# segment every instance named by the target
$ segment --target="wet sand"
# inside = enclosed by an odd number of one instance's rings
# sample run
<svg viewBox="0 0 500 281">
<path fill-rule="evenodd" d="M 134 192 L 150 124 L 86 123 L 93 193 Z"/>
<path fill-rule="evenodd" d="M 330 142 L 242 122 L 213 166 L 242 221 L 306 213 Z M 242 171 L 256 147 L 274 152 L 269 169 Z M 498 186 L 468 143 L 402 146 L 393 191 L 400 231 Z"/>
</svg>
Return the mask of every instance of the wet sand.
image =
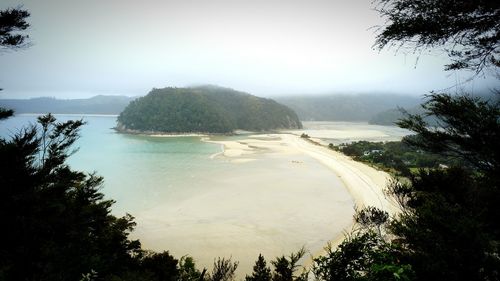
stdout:
<svg viewBox="0 0 500 281">
<path fill-rule="evenodd" d="M 391 212 L 397 211 L 395 205 L 384 197 L 383 190 L 388 180 L 388 175 L 351 159 L 341 154 L 311 143 L 293 134 L 259 134 L 236 140 L 204 140 L 217 143 L 224 147 L 223 152 L 213 156 L 213 161 L 225 161 L 231 164 L 229 169 L 218 171 L 204 178 L 203 186 L 192 196 L 181 201 L 169 202 L 136 214 L 138 226 L 133 235 L 140 238 L 145 248 L 160 250 L 168 249 L 177 257 L 188 254 L 194 257 L 199 267 L 211 267 L 215 257 L 231 257 L 241 263 L 237 272 L 240 277 L 250 272 L 259 253 L 263 254 L 267 260 L 296 251 L 304 246 L 311 255 L 317 255 L 329 241 L 340 241 L 345 232 L 351 229 L 354 206 L 376 206 Z"/>
</svg>

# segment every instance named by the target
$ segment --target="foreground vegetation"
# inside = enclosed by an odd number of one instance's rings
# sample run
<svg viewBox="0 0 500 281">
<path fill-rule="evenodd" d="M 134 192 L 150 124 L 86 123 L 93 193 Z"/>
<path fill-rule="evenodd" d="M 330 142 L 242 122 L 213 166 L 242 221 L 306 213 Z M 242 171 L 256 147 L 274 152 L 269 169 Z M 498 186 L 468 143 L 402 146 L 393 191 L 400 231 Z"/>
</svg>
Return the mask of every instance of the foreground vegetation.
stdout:
<svg viewBox="0 0 500 281">
<path fill-rule="evenodd" d="M 436 117 L 451 126 L 435 131 L 429 129 L 418 116 L 410 116 L 400 125 L 416 132 L 418 137 L 405 140 L 405 144 L 446 157 L 454 156 L 467 166 L 451 166 L 447 169 L 426 169 L 410 175 L 405 183 L 394 181 L 387 190 L 400 204 L 402 211 L 397 217 L 390 217 L 383 211 L 371 207 L 359 210 L 355 217 L 360 227 L 336 248 L 329 248 L 326 255 L 316 258 L 311 272 L 299 270 L 298 262 L 304 252 L 276 258 L 268 268 L 263 257 L 258 258 L 254 271 L 246 280 L 272 280 L 279 281 L 306 280 L 308 274 L 319 280 L 498 280 L 500 264 L 500 225 L 496 215 L 500 213 L 499 168 L 500 158 L 496 146 L 500 133 L 500 106 L 477 99 L 436 94 L 429 97 L 427 106 Z M 212 270 L 198 270 L 190 257 L 177 259 L 166 252 L 156 253 L 143 250 L 139 241 L 127 238 L 135 225 L 132 216 L 116 217 L 111 214 L 112 201 L 104 199 L 101 192 L 102 178 L 72 170 L 66 163 L 81 126 L 81 120 L 58 123 L 52 115 L 39 116 L 38 123 L 20 132 L 10 140 L 0 140 L 0 162 L 2 169 L 0 175 L 1 197 L 5 201 L 0 206 L 0 212 L 6 231 L 0 232 L 0 239 L 7 241 L 0 252 L 0 280 L 234 280 L 238 262 L 222 258 L 217 259 Z M 483 121 L 479 124 L 473 121 L 479 117 Z"/>
<path fill-rule="evenodd" d="M 105 200 L 100 190 L 104 179 L 94 174 L 87 174 L 73 170 L 67 165 L 66 161 L 73 151 L 71 147 L 77 139 L 80 127 L 85 124 L 81 121 L 68 121 L 60 124 L 51 114 L 38 117 L 38 125 L 33 125 L 18 133 L 10 140 L 0 139 L 0 196 L 5 200 L 0 206 L 0 216 L 3 222 L 4 231 L 0 232 L 0 239 L 5 242 L 0 252 L 0 280 L 186 280 L 202 280 L 213 281 L 234 279 L 238 263 L 224 258 L 216 259 L 212 271 L 198 270 L 192 258 L 188 257 L 175 258 L 167 252 L 157 253 L 142 249 L 139 241 L 128 239 L 135 226 L 134 219 L 131 215 L 116 217 L 111 214 L 112 200 Z M 304 250 L 286 257 L 282 256 L 272 261 L 273 271 L 267 266 L 263 256 L 259 257 L 254 274 L 247 280 L 258 280 L 262 274 L 277 280 L 297 280 L 301 275 L 297 272 L 299 259 L 305 254 Z"/>
<path fill-rule="evenodd" d="M 119 124 L 118 128 L 124 130 L 131 130 L 173 133 L 197 132 L 210 133 L 230 133 L 235 130 L 262 131 L 276 129 L 289 129 L 302 128 L 302 125 L 294 111 L 272 100 L 257 97 L 230 89 L 213 86 L 205 86 L 192 88 L 174 88 L 154 89 L 147 95 L 131 102 L 120 115 L 118 119 Z"/>
<path fill-rule="evenodd" d="M 388 195 L 393 196 L 401 207 L 401 214 L 390 218 L 387 213 L 372 207 L 360 210 L 354 218 L 362 227 L 356 231 L 336 249 L 330 250 L 327 256 L 317 259 L 316 270 L 326 280 L 500 280 L 500 224 L 496 216 L 500 213 L 500 182 L 499 151 L 496 145 L 500 140 L 500 104 L 466 96 L 452 96 L 444 94 L 429 95 L 424 107 L 442 123 L 448 126 L 433 129 L 424 122 L 421 116 L 411 115 L 398 123 L 401 127 L 414 131 L 417 136 L 404 139 L 402 143 L 374 144 L 363 142 L 344 147 L 345 151 L 368 161 L 373 161 L 397 169 L 402 167 L 393 166 L 393 160 L 405 155 L 391 155 L 391 151 L 398 151 L 403 147 L 411 152 L 410 157 L 419 156 L 415 161 L 424 160 L 424 166 L 431 166 L 408 174 L 405 181 L 394 180 L 387 188 Z M 451 158 L 449 168 L 437 169 L 434 165 Z M 381 150 L 373 153 L 372 146 Z M 404 165 L 399 171 L 407 169 Z M 372 152 L 365 156 L 366 151 Z"/>
<path fill-rule="evenodd" d="M 354 218 L 360 227 L 352 233 L 337 247 L 330 247 L 324 256 L 316 258 L 311 273 L 317 280 L 380 280 L 500 280 L 500 148 L 500 103 L 463 95 L 431 94 L 424 105 L 427 114 L 433 115 L 441 126 L 432 129 L 420 115 L 408 115 L 399 125 L 414 132 L 417 137 L 404 139 L 406 145 L 441 156 L 457 159 L 460 164 L 444 169 L 423 169 L 410 175 L 407 182 L 392 181 L 387 192 L 400 203 L 401 213 L 392 218 L 382 210 L 371 207 L 359 210 Z M 104 200 L 101 192 L 102 178 L 72 170 L 66 163 L 81 126 L 81 120 L 58 123 L 51 114 L 38 118 L 39 125 L 26 128 L 9 140 L 0 139 L 0 217 L 3 223 L 0 239 L 4 242 L 0 252 L 0 280 L 194 280 L 227 281 L 235 279 L 236 262 L 229 259 L 217 259 L 211 272 L 198 270 L 190 257 L 176 259 L 167 252 L 153 253 L 141 249 L 139 241 L 128 238 L 134 227 L 133 217 L 129 215 L 119 218 L 110 214 L 113 201 Z M 498 30 L 500 19 L 499 1 L 454 1 L 378 0 L 383 5 L 378 10 L 389 22 L 376 41 L 381 46 L 396 42 L 417 42 L 417 48 L 443 44 L 450 41 L 461 48 L 448 50 L 453 62 L 446 67 L 450 69 L 473 69 L 480 73 L 485 66 L 500 67 Z M 307 279 L 307 272 L 301 272 L 297 264 L 304 251 L 287 256 L 279 257 L 272 261 L 273 272 L 260 255 L 252 273 L 245 280 L 301 281 Z M 24 30 L 28 25 L 24 20 L 29 14 L 25 11 L 12 9 L 0 12 L 0 45 L 21 45 L 27 36 L 9 34 L 13 31 Z M 13 113 L 2 108 L 0 118 L 5 118 Z"/>
</svg>

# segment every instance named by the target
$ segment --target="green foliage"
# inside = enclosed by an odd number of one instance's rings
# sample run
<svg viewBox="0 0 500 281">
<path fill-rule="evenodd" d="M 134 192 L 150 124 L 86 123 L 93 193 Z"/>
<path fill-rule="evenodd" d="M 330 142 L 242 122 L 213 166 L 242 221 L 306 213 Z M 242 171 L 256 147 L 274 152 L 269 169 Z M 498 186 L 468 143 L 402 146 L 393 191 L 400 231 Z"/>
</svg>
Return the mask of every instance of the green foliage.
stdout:
<svg viewBox="0 0 500 281">
<path fill-rule="evenodd" d="M 393 246 L 382 239 L 378 234 L 369 231 L 367 232 L 357 232 L 350 236 L 345 240 L 335 249 L 330 246 L 326 248 L 327 254 L 314 259 L 314 264 L 312 270 L 313 274 L 318 280 L 335 281 L 364 281 L 415 280 L 415 275 L 410 265 L 401 263 L 398 257 L 398 251 Z"/>
<path fill-rule="evenodd" d="M 165 280 L 165 276 L 176 276 L 175 260 L 166 253 L 156 254 L 147 254 L 141 250 L 139 241 L 127 239 L 135 224 L 132 216 L 116 217 L 111 214 L 111 207 L 114 202 L 110 200 L 105 200 L 103 194 L 99 192 L 103 179 L 93 174 L 86 174 L 72 170 L 65 162 L 72 152 L 71 147 L 77 139 L 83 121 L 69 121 L 59 124 L 51 114 L 38 117 L 38 126 L 34 125 L 18 133 L 10 140 L 0 139 L 0 197 L 3 201 L 0 205 L 0 216 L 4 231 L 0 231 L 0 239 L 5 242 L 0 252 L 0 280 L 75 280 L 97 278 L 101 280 Z M 131 277 L 141 275 L 141 279 Z"/>
<path fill-rule="evenodd" d="M 228 89 L 217 87 L 208 86 L 192 88 L 174 88 L 154 89 L 147 95 L 131 102 L 120 115 L 118 119 L 120 128 L 142 131 L 168 132 L 172 133 L 187 132 L 230 133 L 237 129 L 253 131 L 257 131 L 287 128 L 301 128 L 302 126 L 296 115 L 292 110 L 269 99 L 260 98 L 247 94 Z"/>
<path fill-rule="evenodd" d="M 355 222 L 366 228 L 376 227 L 379 235 L 382 235 L 381 231 L 381 227 L 387 223 L 389 219 L 389 214 L 385 211 L 379 209 L 375 207 L 370 206 L 356 212 L 354 216 Z"/>
<path fill-rule="evenodd" d="M 234 280 L 235 276 L 235 272 L 237 268 L 239 263 L 237 261 L 235 262 L 232 261 L 231 258 L 227 259 L 218 257 L 218 259 L 214 261 L 212 272 L 208 274 L 207 281 L 230 281 Z"/>
<path fill-rule="evenodd" d="M 144 255 L 140 260 L 140 271 L 143 272 L 143 276 L 149 276 L 149 280 L 153 281 L 174 281 L 179 280 L 179 273 L 177 265 L 178 261 L 172 256 L 167 252 L 158 253 L 150 252 Z"/>
<path fill-rule="evenodd" d="M 22 9 L 16 8 L 8 8 L 10 9 L 0 10 L 0 48 L 6 48 L 10 49 L 14 48 L 18 48 L 26 46 L 29 36 L 23 33 L 29 26 L 26 20 L 30 15 L 28 11 Z"/>
<path fill-rule="evenodd" d="M 268 267 L 264 257 L 260 254 L 257 260 L 255 266 L 254 264 L 252 275 L 248 276 L 248 274 L 245 278 L 245 281 L 271 281 L 272 276 L 270 268 Z"/>
<path fill-rule="evenodd" d="M 400 127 L 415 131 L 419 137 L 404 139 L 407 144 L 432 152 L 455 158 L 460 159 L 481 171 L 493 175 L 500 175 L 500 150 L 496 147 L 500 140 L 500 101 L 486 100 L 465 95 L 461 96 L 453 96 L 446 94 L 435 94 L 427 95 L 427 101 L 422 105 L 429 115 L 433 115 L 438 121 L 440 127 L 432 127 L 425 121 L 421 115 L 411 115 L 397 123 Z"/>
<path fill-rule="evenodd" d="M 444 94 L 431 94 L 423 108 L 427 110 L 426 116 L 434 116 L 439 127 L 429 126 L 421 115 L 408 115 L 399 125 L 418 133 L 393 147 L 392 151 L 405 155 L 402 146 L 419 153 L 431 153 L 442 159 L 451 159 L 447 169 L 436 169 L 432 166 L 408 175 L 406 182 L 392 181 L 387 190 L 399 202 L 402 212 L 387 224 L 388 235 L 382 236 L 380 229 L 371 238 L 356 234 L 352 240 L 347 240 L 338 249 L 319 259 L 316 271 L 324 278 L 335 276 L 334 280 L 368 280 L 372 277 L 376 280 L 391 280 L 391 276 L 422 280 L 500 280 L 500 224 L 498 218 L 500 211 L 500 179 L 498 146 L 500 131 L 500 116 L 499 103 L 466 96 L 452 96 Z M 390 152 L 386 144 L 364 142 L 341 148 L 359 159 L 368 159 L 375 162 L 382 159 L 379 154 Z M 372 216 L 384 218 L 369 208 L 356 213 L 355 219 L 371 231 Z M 378 256 L 373 257 L 373 249 L 380 249 L 386 259 L 378 260 Z M 410 269 L 413 273 L 405 277 L 404 273 Z M 390 239 L 386 242 L 382 237 Z"/>
<path fill-rule="evenodd" d="M 182 281 L 196 281 L 201 279 L 201 272 L 197 269 L 196 268 L 195 263 L 193 258 L 189 256 L 185 256 L 181 257 L 178 263 L 179 276 L 179 280 Z"/>
<path fill-rule="evenodd" d="M 376 165 L 381 168 L 393 172 L 398 175 L 407 176 L 411 175 L 411 171 L 420 168 L 438 168 L 440 164 L 447 166 L 461 164 L 457 159 L 428 152 L 407 143 L 416 138 L 415 136 L 406 136 L 402 142 L 373 142 L 361 141 L 348 144 L 342 144 L 337 148 L 345 154 L 352 157 L 356 160 L 365 162 Z"/>
<path fill-rule="evenodd" d="M 284 256 L 278 257 L 270 263 L 274 266 L 274 271 L 272 275 L 272 281 L 308 281 L 308 273 L 305 269 L 297 275 L 297 271 L 299 268 L 298 262 L 306 253 L 304 247 L 297 252 L 291 254 L 288 257 Z"/>
<path fill-rule="evenodd" d="M 8 8 L 10 9 L 0 10 L 0 55 L 3 50 L 12 49 L 22 48 L 28 46 L 27 40 L 29 36 L 23 33 L 29 26 L 26 20 L 30 15 L 28 11 L 18 8 Z M 0 107 L 0 120 L 5 119 L 13 115 L 14 111 Z M 1 87 L 0 91 L 2 91 Z"/>
<path fill-rule="evenodd" d="M 10 109 L 1 108 L 0 106 L 0 120 L 5 119 L 12 116 L 14 113 L 14 111 Z"/>
<path fill-rule="evenodd" d="M 463 165 L 444 170 L 422 170 L 410 178 L 410 184 L 394 183 L 388 189 L 398 199 L 404 210 L 399 219 L 391 222 L 390 231 L 398 237 L 398 242 L 405 250 L 405 259 L 410 262 L 421 280 L 498 280 L 500 264 L 500 224 L 498 219 L 500 196 L 500 173 L 498 164 L 500 156 L 497 146 L 500 133 L 500 115 L 499 104 L 467 96 L 452 96 L 444 94 L 432 94 L 424 107 L 428 110 L 428 114 L 435 115 L 442 125 L 438 128 L 429 127 L 419 115 L 410 115 L 399 124 L 418 133 L 417 138 L 406 140 L 411 145 L 449 157 L 453 157 L 468 165 Z"/>
<path fill-rule="evenodd" d="M 446 69 L 470 69 L 479 73 L 486 67 L 500 67 L 500 47 L 499 43 L 500 37 L 499 33 L 500 27 L 500 3 L 495 0 L 432 0 L 428 1 L 416 0 L 378 0 L 378 10 L 387 23 L 382 27 L 375 44 L 380 48 L 393 45 L 410 47 L 414 51 L 414 49 L 423 49 L 444 46 L 453 63 L 446 65 Z"/>
<path fill-rule="evenodd" d="M 498 203 L 500 198 L 497 190 L 491 190 L 491 186 L 485 186 L 483 182 L 470 173 L 460 168 L 452 168 L 445 170 L 437 170 L 421 171 L 408 184 L 394 183 L 390 188 L 402 204 L 405 211 L 400 215 L 399 219 L 392 222 L 389 230 L 398 237 L 397 243 L 407 250 L 402 252 L 406 259 L 411 263 L 421 280 L 494 280 L 500 266 L 498 239 L 498 223 L 494 213 L 498 214 Z"/>
</svg>

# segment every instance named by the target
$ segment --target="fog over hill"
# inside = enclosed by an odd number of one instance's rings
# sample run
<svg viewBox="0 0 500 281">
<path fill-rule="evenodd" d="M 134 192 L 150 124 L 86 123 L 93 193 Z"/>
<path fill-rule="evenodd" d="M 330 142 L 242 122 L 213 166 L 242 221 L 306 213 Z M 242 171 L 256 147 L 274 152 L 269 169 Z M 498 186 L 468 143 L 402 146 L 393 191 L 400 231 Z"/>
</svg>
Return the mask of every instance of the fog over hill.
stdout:
<svg viewBox="0 0 500 281">
<path fill-rule="evenodd" d="M 394 125 L 394 122 L 403 117 L 400 108 L 404 109 L 411 113 L 424 113 L 420 105 L 424 100 L 424 96 L 414 96 L 393 94 L 371 93 L 358 94 L 288 95 L 273 97 L 272 99 L 292 109 L 302 121 L 341 121 L 364 122 L 381 125 Z M 45 97 L 26 99 L 0 99 L 0 107 L 13 109 L 17 114 L 28 113 L 85 114 L 102 114 L 119 115 L 131 101 L 137 97 L 106 95 L 98 95 L 91 98 L 83 99 L 59 99 L 51 97 Z M 493 93 L 479 93 L 478 96 L 488 99 L 495 98 Z M 217 88 L 219 86 L 208 86 Z"/>
<path fill-rule="evenodd" d="M 332 94 L 330 95 L 311 95 L 276 97 L 275 100 L 293 109 L 302 121 L 369 121 L 376 115 L 381 112 L 399 107 L 408 108 L 418 106 L 422 101 L 422 97 L 414 96 L 391 94 Z"/>
<path fill-rule="evenodd" d="M 422 101 L 422 97 L 392 94 L 367 94 L 339 94 L 317 95 L 293 95 L 274 97 L 272 99 L 290 108 L 296 112 L 300 120 L 305 121 L 358 121 L 367 122 L 375 119 L 385 119 L 389 121 L 375 123 L 387 125 L 392 124 L 393 118 L 386 117 L 386 111 L 396 112 L 398 107 L 407 108 L 416 108 Z M 43 113 L 78 114 L 111 114 L 116 115 L 120 114 L 131 101 L 135 99 L 134 97 L 122 96 L 100 95 L 85 99 L 60 99 L 45 97 L 26 99 L 0 99 L 0 107 L 10 108 L 14 109 L 16 113 Z M 392 116 L 401 116 L 397 113 Z M 383 116 L 379 117 L 383 112 Z"/>
<path fill-rule="evenodd" d="M 409 108 L 414 107 L 421 103 L 421 97 L 403 95 L 387 94 L 331 94 L 329 95 L 301 95 L 297 96 L 291 95 L 287 96 L 273 97 L 274 100 L 287 106 L 294 110 L 298 115 L 300 120 L 307 121 L 368 121 L 378 114 L 385 111 L 399 107 Z M 0 99 L 0 106 L 14 109 L 16 113 L 48 113 L 87 114 L 119 114 L 135 98 L 126 96 L 99 95 L 86 99 L 60 99 L 45 97 L 26 99 Z"/>
</svg>

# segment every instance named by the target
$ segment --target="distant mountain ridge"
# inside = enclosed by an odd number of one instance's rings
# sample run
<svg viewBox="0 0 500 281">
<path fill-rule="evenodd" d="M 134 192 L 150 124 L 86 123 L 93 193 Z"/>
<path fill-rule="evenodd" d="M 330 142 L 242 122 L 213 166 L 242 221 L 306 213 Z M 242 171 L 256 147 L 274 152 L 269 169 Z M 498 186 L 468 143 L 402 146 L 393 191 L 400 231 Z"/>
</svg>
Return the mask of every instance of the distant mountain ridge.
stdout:
<svg viewBox="0 0 500 281">
<path fill-rule="evenodd" d="M 102 114 L 117 115 L 135 98 L 124 96 L 102 95 L 98 95 L 87 99 L 59 99 L 47 97 L 34 98 L 30 99 L 0 99 L 0 107 L 12 109 L 17 113 L 38 113 L 42 114 L 46 113 L 65 114 Z"/>
<path fill-rule="evenodd" d="M 153 89 L 150 93 L 131 102 L 118 117 L 119 124 L 117 129 L 126 131 L 177 133 L 195 132 L 210 133 L 229 133 L 236 130 L 263 131 L 278 129 L 297 129 L 302 128 L 302 124 L 294 111 L 287 107 L 271 99 L 260 98 L 246 93 L 216 86 L 201 86 L 197 87 Z"/>
<path fill-rule="evenodd" d="M 334 94 L 330 95 L 310 95 L 294 96 L 276 97 L 275 100 L 289 107 L 294 110 L 302 121 L 368 121 L 381 112 L 399 107 L 409 108 L 418 106 L 422 101 L 421 97 L 392 94 Z"/>
<path fill-rule="evenodd" d="M 383 125 L 394 125 L 400 120 L 405 117 L 406 114 L 418 115 L 422 115 L 427 123 L 432 126 L 437 125 L 437 121 L 435 117 L 425 115 L 426 111 L 420 104 L 413 106 L 398 106 L 398 108 L 393 108 L 382 111 L 374 115 L 369 121 L 370 124 Z M 473 97 L 483 99 L 481 100 L 492 102 L 498 102 L 499 98 L 499 94 L 493 93 L 484 92 L 472 94 Z M 424 101 L 424 99 L 421 100 Z"/>
</svg>

